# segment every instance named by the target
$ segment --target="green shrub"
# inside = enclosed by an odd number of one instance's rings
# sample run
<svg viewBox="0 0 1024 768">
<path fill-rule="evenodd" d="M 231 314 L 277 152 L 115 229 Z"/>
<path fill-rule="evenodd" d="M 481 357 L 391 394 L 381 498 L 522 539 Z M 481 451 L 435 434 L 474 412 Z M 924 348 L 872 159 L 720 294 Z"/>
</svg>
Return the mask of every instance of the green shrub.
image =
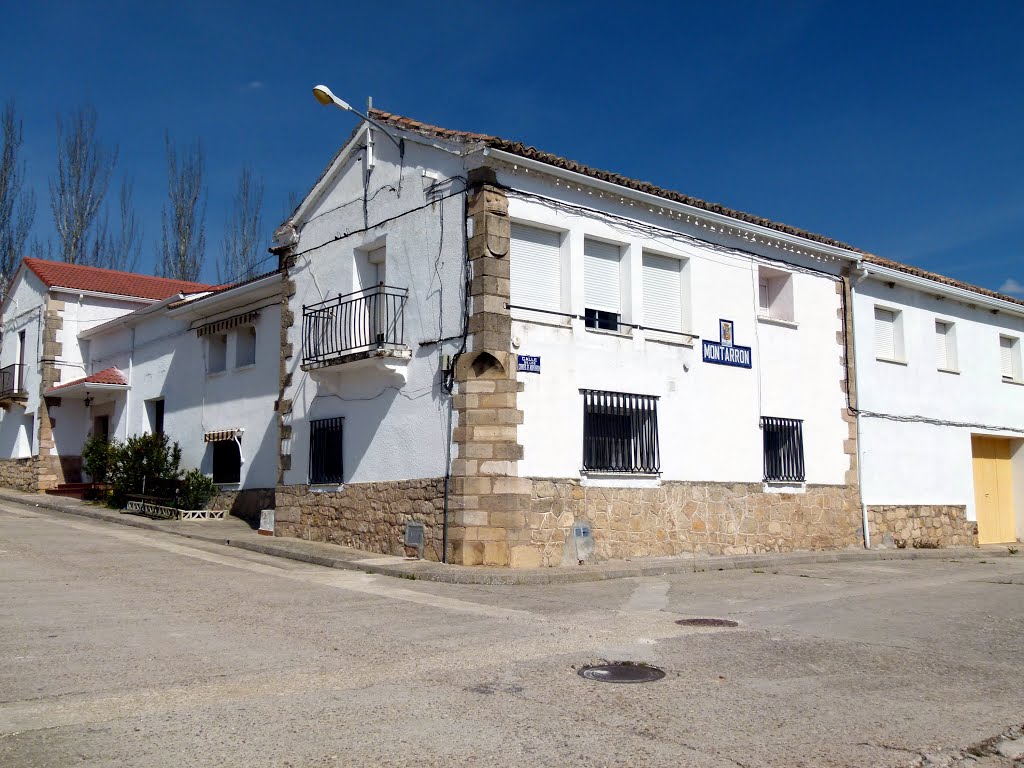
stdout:
<svg viewBox="0 0 1024 768">
<path fill-rule="evenodd" d="M 211 478 L 207 476 L 197 469 L 190 469 L 182 478 L 178 499 L 178 509 L 195 510 L 203 509 L 216 493 L 216 488 Z"/>
<path fill-rule="evenodd" d="M 111 442 L 101 435 L 93 435 L 87 439 L 82 449 L 83 469 L 95 483 L 103 483 L 107 482 L 113 456 L 118 446 L 116 442 Z"/>
<path fill-rule="evenodd" d="M 123 507 L 128 495 L 144 493 L 153 494 L 163 492 L 160 488 L 166 488 L 167 482 L 178 480 L 182 474 L 180 469 L 181 449 L 177 442 L 171 443 L 164 434 L 145 434 L 129 437 L 125 444 L 117 444 L 112 453 L 108 476 L 108 481 L 112 486 L 111 502 L 116 506 Z"/>
</svg>

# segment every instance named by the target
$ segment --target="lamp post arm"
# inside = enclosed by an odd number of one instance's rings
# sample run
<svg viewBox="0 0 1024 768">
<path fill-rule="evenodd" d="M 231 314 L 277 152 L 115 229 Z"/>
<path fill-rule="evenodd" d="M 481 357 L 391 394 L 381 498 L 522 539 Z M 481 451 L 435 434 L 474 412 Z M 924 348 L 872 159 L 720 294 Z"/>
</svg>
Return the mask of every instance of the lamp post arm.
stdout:
<svg viewBox="0 0 1024 768">
<path fill-rule="evenodd" d="M 387 129 L 379 123 L 365 114 L 349 106 L 349 110 L 373 126 L 376 127 L 394 143 L 399 150 L 401 157 L 404 157 L 404 139 L 397 139 L 389 133 Z"/>
</svg>

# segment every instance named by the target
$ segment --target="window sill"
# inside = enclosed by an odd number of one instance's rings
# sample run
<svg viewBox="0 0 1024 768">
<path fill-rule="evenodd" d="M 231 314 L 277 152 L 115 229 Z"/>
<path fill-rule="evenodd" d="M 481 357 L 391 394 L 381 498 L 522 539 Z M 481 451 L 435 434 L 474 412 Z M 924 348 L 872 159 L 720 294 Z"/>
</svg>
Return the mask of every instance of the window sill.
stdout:
<svg viewBox="0 0 1024 768">
<path fill-rule="evenodd" d="M 251 363 L 244 365 L 235 367 L 233 370 L 237 372 L 242 371 L 247 371 L 255 369 L 256 365 L 255 363 Z"/>
<path fill-rule="evenodd" d="M 957 369 L 945 368 L 940 367 L 937 368 L 938 372 L 956 375 L 960 375 L 961 372 Z"/>
<path fill-rule="evenodd" d="M 763 491 L 766 493 L 793 493 L 802 494 L 806 492 L 806 481 L 783 481 L 767 480 L 763 482 Z"/>
<path fill-rule="evenodd" d="M 660 487 L 661 483 L 660 473 L 639 473 L 596 471 L 580 470 L 581 485 L 585 487 L 618 487 L 651 488 Z"/>
<path fill-rule="evenodd" d="M 793 321 L 759 314 L 757 318 L 758 322 L 766 324 L 795 329 L 799 328 L 799 323 Z"/>
<path fill-rule="evenodd" d="M 909 364 L 906 360 L 902 360 L 891 358 L 877 357 L 876 355 L 876 360 L 880 362 L 897 365 L 906 366 Z"/>
<path fill-rule="evenodd" d="M 214 481 L 214 485 L 215 485 L 218 491 L 235 491 L 241 489 L 241 482 L 218 482 Z"/>
<path fill-rule="evenodd" d="M 342 492 L 345 488 L 345 484 L 331 483 L 317 483 L 309 485 L 309 492 L 314 493 L 329 493 Z"/>
<path fill-rule="evenodd" d="M 622 338 L 633 338 L 632 329 L 625 331 L 604 329 L 600 328 L 593 328 L 585 327 L 585 332 L 600 335 L 612 336 Z"/>
<path fill-rule="evenodd" d="M 646 341 L 661 344 L 672 346 L 683 347 L 691 349 L 695 347 L 694 340 L 697 337 L 684 337 L 670 336 L 666 334 L 660 334 L 656 332 L 644 331 L 644 337 Z"/>
<path fill-rule="evenodd" d="M 566 329 L 571 329 L 572 323 L 572 318 L 546 314 L 537 311 L 525 310 L 511 310 L 510 315 L 512 320 L 527 323 Z"/>
<path fill-rule="evenodd" d="M 1003 383 L 1008 384 L 1019 386 L 1024 386 L 1024 379 L 1015 379 L 1003 378 L 1002 381 Z"/>
</svg>

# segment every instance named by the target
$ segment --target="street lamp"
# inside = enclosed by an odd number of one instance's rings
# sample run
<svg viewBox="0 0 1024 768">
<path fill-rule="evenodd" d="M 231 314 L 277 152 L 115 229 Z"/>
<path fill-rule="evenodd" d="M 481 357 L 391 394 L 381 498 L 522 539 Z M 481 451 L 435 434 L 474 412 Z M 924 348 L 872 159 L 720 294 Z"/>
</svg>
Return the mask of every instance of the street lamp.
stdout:
<svg viewBox="0 0 1024 768">
<path fill-rule="evenodd" d="M 332 91 L 325 85 L 319 84 L 313 88 L 313 94 L 317 101 L 322 105 L 327 106 L 332 104 L 342 110 L 352 112 L 380 130 L 385 135 L 398 147 L 400 154 L 400 158 L 404 158 L 404 139 L 397 139 L 389 133 L 387 129 L 367 115 L 360 112 L 343 100 L 334 95 Z"/>
</svg>

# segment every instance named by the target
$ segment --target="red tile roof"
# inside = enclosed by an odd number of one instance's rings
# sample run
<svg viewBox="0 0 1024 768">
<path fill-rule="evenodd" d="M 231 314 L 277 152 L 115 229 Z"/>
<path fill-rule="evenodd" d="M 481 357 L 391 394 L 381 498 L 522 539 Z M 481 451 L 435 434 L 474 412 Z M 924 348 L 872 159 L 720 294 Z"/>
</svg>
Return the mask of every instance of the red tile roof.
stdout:
<svg viewBox="0 0 1024 768">
<path fill-rule="evenodd" d="M 110 367 L 89 376 L 64 383 L 54 385 L 49 391 L 61 389 L 80 384 L 96 384 L 119 385 L 127 385 L 127 380 L 122 372 L 118 369 L 114 367 Z"/>
<path fill-rule="evenodd" d="M 26 257 L 23 261 L 26 267 L 34 273 L 49 287 L 56 287 L 157 300 L 161 300 L 178 293 L 194 293 L 210 290 L 212 286 L 196 283 L 146 275 Z"/>
<path fill-rule="evenodd" d="M 878 256 L 834 239 L 781 223 L 692 197 L 618 174 L 593 168 L 521 143 L 486 134 L 453 130 L 432 125 L 373 108 L 370 113 L 374 119 L 400 129 L 432 138 L 470 144 L 478 144 L 529 159 L 536 160 L 552 166 L 683 204 L 827 245 L 843 248 L 862 255 L 864 261 L 935 281 L 942 284 L 967 290 L 986 296 L 1024 306 L 1024 300 Z"/>
</svg>

